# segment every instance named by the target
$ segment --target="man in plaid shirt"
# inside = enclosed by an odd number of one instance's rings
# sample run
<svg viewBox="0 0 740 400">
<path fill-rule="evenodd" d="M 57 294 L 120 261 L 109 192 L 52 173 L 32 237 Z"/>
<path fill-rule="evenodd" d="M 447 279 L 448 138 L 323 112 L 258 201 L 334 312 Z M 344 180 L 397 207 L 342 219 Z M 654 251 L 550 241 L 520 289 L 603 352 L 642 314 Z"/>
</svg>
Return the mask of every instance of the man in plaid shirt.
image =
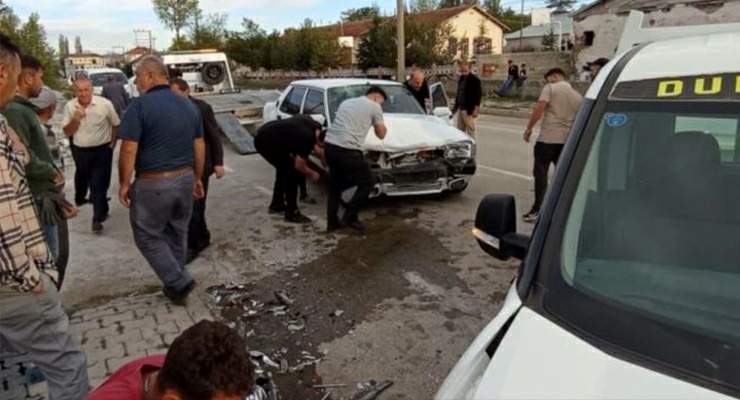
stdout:
<svg viewBox="0 0 740 400">
<path fill-rule="evenodd" d="M 4 117 L 0 116 L 0 355 L 11 352 L 28 353 L 28 358 L 40 367 L 47 379 L 50 400 L 79 400 L 85 397 L 89 390 L 85 357 L 69 334 L 69 319 L 62 309 L 55 283 L 58 274 L 40 227 L 34 204 L 25 174 L 25 166 L 30 160 L 28 152 L 16 134 L 10 129 Z M 5 107 L 14 96 L 20 69 L 19 49 L 5 36 L 0 33 L 0 108 Z"/>
</svg>

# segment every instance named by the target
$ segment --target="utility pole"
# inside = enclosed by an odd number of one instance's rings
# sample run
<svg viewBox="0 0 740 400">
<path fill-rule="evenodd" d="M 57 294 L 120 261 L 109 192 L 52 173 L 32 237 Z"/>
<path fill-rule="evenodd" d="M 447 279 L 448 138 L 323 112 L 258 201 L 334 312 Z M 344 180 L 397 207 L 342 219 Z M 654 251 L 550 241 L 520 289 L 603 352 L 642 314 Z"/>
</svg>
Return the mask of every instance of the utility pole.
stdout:
<svg viewBox="0 0 740 400">
<path fill-rule="evenodd" d="M 397 80 L 402 83 L 405 79 L 405 32 L 404 25 L 405 9 L 403 0 L 397 0 Z"/>
<path fill-rule="evenodd" d="M 524 19 L 524 0 L 522 0 L 521 3 L 520 25 L 519 49 L 520 50 L 522 49 L 523 45 L 523 35 L 524 23 L 523 25 Z"/>
</svg>

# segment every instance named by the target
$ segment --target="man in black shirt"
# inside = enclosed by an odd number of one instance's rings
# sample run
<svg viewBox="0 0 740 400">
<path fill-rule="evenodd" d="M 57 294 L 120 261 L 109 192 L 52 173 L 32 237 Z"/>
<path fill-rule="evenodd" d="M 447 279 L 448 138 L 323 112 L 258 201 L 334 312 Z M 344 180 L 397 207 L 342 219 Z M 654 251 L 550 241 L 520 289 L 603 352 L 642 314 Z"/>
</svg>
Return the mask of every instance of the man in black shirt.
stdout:
<svg viewBox="0 0 740 400">
<path fill-rule="evenodd" d="M 188 261 L 192 260 L 211 244 L 211 234 L 207 226 L 205 215 L 210 176 L 214 174 L 218 180 L 225 176 L 223 145 L 221 139 L 222 132 L 211 106 L 203 100 L 191 97 L 189 84 L 181 78 L 172 78 L 170 82 L 171 90 L 181 96 L 189 99 L 198 109 L 202 117 L 205 146 L 205 162 L 202 180 L 205 196 L 201 199 L 195 199 L 193 203 L 193 210 L 188 229 Z"/>
<path fill-rule="evenodd" d="M 471 67 L 470 62 L 464 61 L 460 64 L 460 75 L 455 105 L 453 111 L 456 115 L 455 118 L 458 129 L 462 130 L 472 138 L 475 139 L 476 129 L 476 121 L 480 113 L 480 106 L 482 98 L 482 85 L 480 79 L 471 72 Z"/>
<path fill-rule="evenodd" d="M 430 101 L 430 90 L 424 75 L 423 71 L 417 68 L 413 68 L 409 80 L 405 82 L 405 86 L 417 101 L 425 112 L 430 112 L 427 108 L 427 102 Z"/>
<path fill-rule="evenodd" d="M 255 140 L 255 147 L 261 156 L 276 168 L 276 178 L 274 186 L 272 202 L 269 207 L 269 213 L 284 213 L 286 221 L 294 223 L 311 223 L 310 219 L 299 212 L 297 205 L 298 188 L 302 174 L 317 182 L 320 178 L 320 174 L 309 167 L 308 158 L 312 152 L 316 152 L 321 157 L 323 153 L 321 135 L 322 129 L 321 125 L 310 117 L 302 115 L 298 115 L 288 119 L 272 121 L 259 128 Z"/>
</svg>

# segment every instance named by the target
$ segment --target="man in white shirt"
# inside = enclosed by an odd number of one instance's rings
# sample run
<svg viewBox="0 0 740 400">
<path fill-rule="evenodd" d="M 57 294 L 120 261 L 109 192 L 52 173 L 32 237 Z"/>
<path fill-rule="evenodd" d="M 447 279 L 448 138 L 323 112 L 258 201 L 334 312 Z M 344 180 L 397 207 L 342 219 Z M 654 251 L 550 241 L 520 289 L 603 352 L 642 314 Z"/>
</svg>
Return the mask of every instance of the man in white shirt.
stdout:
<svg viewBox="0 0 740 400">
<path fill-rule="evenodd" d="M 103 228 L 102 223 L 108 218 L 109 210 L 107 193 L 110 186 L 113 150 L 116 144 L 117 128 L 120 124 L 120 119 L 112 103 L 105 98 L 93 95 L 92 81 L 85 77 L 80 77 L 74 83 L 76 98 L 68 102 L 64 109 L 62 125 L 65 133 L 71 140 L 77 151 L 77 155 L 75 159 L 77 179 L 89 186 L 94 210 L 92 225 L 93 232 L 100 233 Z"/>
</svg>

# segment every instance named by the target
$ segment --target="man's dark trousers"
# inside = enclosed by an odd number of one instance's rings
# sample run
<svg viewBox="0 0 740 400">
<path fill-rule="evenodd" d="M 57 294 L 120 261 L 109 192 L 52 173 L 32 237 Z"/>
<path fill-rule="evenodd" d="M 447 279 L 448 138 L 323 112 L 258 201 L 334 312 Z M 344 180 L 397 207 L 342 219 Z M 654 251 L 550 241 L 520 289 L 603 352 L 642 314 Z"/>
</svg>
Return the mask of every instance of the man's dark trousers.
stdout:
<svg viewBox="0 0 740 400">
<path fill-rule="evenodd" d="M 559 158 L 565 144 L 544 143 L 539 141 L 535 144 L 534 151 L 534 165 L 533 174 L 535 182 L 535 202 L 532 208 L 532 212 L 538 212 L 543 202 L 548 186 L 548 172 L 550 164 L 557 165 Z"/>
<path fill-rule="evenodd" d="M 108 143 L 100 146 L 90 147 L 77 147 L 77 169 L 81 174 L 90 190 L 90 200 L 93 205 L 94 210 L 93 217 L 93 222 L 102 222 L 107 218 L 109 211 L 108 199 L 107 195 L 111 180 L 113 151 Z"/>
<path fill-rule="evenodd" d="M 136 245 L 165 286 L 166 290 L 175 293 L 179 293 L 186 289 L 194 280 L 185 268 L 187 255 L 187 239 L 188 227 L 193 208 L 194 175 L 191 171 L 183 175 L 170 178 L 137 178 L 132 186 L 130 197 L 131 203 L 130 220 Z"/>
<path fill-rule="evenodd" d="M 76 204 L 81 204 L 85 202 L 88 194 L 88 181 L 87 170 L 81 170 L 79 156 L 80 148 L 72 143 L 70 146 L 72 156 L 76 166 L 75 171 L 74 178 L 75 200 Z"/>
<path fill-rule="evenodd" d="M 285 209 L 287 215 L 292 214 L 298 211 L 297 202 L 298 192 L 301 176 L 299 172 L 295 169 L 294 160 L 289 154 L 260 146 L 257 141 L 256 145 L 258 151 L 263 158 L 276 168 L 276 176 L 270 208 L 278 210 Z"/>
<path fill-rule="evenodd" d="M 351 200 L 345 204 L 346 212 L 343 218 L 345 222 L 353 222 L 358 220 L 358 214 L 368 199 L 373 187 L 373 181 L 371 167 L 364 157 L 362 151 L 348 149 L 327 143 L 325 147 L 325 154 L 330 173 L 330 191 L 327 205 L 328 221 L 329 228 L 339 226 L 338 214 L 342 192 L 347 189 L 356 186 L 357 190 Z"/>
<path fill-rule="evenodd" d="M 210 232 L 208 229 L 205 216 L 206 208 L 206 201 L 208 193 L 209 182 L 212 171 L 206 170 L 204 173 L 202 180 L 205 196 L 201 199 L 194 199 L 193 204 L 193 212 L 190 221 L 188 231 L 188 249 L 196 251 L 202 250 L 210 244 L 211 236 Z"/>
</svg>

